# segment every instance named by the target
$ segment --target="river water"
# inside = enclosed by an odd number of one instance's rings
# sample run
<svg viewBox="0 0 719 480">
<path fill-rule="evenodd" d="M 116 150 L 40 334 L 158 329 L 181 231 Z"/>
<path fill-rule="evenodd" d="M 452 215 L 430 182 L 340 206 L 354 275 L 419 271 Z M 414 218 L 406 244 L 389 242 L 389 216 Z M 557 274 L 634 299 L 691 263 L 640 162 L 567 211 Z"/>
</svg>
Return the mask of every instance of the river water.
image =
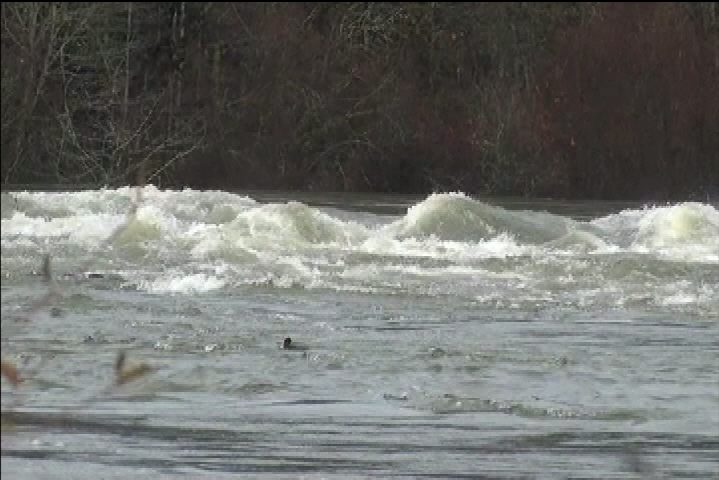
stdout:
<svg viewBox="0 0 719 480">
<path fill-rule="evenodd" d="M 689 202 L 668 205 L 538 202 L 477 198 L 459 193 L 416 197 L 167 191 L 147 186 L 140 197 L 130 188 L 74 192 L 18 192 L 2 194 L 2 358 L 16 366 L 24 382 L 16 387 L 2 379 L 2 473 L 15 479 L 180 478 L 719 478 L 719 212 L 716 205 Z M 149 364 L 155 371 L 118 385 L 114 362 L 123 350 L 130 365 Z M 43 275 L 43 255 L 50 255 L 50 277 Z M 294 349 L 280 349 L 284 337 L 291 337 Z"/>
</svg>

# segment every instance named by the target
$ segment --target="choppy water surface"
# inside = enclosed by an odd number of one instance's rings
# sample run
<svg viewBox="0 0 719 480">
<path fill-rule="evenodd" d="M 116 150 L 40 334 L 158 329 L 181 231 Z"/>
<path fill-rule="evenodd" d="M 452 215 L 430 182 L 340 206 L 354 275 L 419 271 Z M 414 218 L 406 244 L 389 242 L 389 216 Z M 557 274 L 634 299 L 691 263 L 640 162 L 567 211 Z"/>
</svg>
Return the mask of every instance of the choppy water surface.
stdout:
<svg viewBox="0 0 719 480">
<path fill-rule="evenodd" d="M 190 191 L 163 191 L 147 186 L 137 215 L 108 243 L 105 239 L 128 220 L 133 189 L 57 193 L 2 194 L 2 356 L 17 364 L 26 381 L 17 389 L 2 380 L 2 472 L 14 478 L 157 478 L 183 476 L 191 478 L 350 478 L 399 476 L 441 478 L 718 478 L 719 462 L 719 212 L 714 205 L 695 203 L 655 206 L 500 202 L 447 193 L 424 198 L 255 195 Z M 125 350 L 131 363 L 145 362 L 159 368 L 154 374 L 113 388 L 113 367 L 118 351 Z M 40 269 L 44 253 L 52 255 L 55 297 L 27 319 L 28 308 L 48 291 Z M 278 348 L 285 336 L 291 336 L 297 351 Z"/>
</svg>

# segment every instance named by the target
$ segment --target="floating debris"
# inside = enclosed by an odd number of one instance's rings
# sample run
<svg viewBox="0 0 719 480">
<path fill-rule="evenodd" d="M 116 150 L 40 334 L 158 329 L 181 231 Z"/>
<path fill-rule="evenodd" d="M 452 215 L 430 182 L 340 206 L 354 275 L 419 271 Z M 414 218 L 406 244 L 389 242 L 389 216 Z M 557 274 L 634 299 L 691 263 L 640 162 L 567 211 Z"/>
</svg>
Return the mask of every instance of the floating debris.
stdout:
<svg viewBox="0 0 719 480">
<path fill-rule="evenodd" d="M 16 366 L 10 362 L 3 360 L 0 365 L 2 376 L 6 378 L 13 386 L 18 387 L 22 380 L 20 376 L 19 372 Z"/>
<path fill-rule="evenodd" d="M 126 366 L 126 353 L 122 350 L 118 355 L 115 364 L 115 372 L 116 376 L 115 385 L 120 386 L 128 383 L 143 377 L 150 373 L 154 372 L 157 369 L 144 363 L 139 364 L 131 367 Z"/>
</svg>

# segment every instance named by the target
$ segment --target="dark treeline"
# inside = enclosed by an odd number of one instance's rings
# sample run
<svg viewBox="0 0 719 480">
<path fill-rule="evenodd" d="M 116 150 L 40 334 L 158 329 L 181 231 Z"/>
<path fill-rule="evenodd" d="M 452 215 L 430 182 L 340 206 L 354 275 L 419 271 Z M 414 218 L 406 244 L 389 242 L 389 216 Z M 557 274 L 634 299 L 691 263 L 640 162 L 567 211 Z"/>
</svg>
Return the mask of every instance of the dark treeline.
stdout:
<svg viewBox="0 0 719 480">
<path fill-rule="evenodd" d="M 146 178 L 164 187 L 229 188 L 265 188 L 423 193 L 445 189 L 479 193 L 598 198 L 704 198 L 719 187 L 719 3 L 192 3 L 188 2 L 71 3 L 2 3 L 2 183 L 50 183 L 116 185 L 133 183 L 141 164 Z"/>
</svg>

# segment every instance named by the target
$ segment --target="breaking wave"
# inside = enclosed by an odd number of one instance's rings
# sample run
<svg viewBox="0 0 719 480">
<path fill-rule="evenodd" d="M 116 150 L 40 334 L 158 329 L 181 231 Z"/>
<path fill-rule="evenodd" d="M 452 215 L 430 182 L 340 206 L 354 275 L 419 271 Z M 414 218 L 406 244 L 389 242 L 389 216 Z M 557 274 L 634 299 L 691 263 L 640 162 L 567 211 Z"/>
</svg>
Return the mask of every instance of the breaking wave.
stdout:
<svg viewBox="0 0 719 480">
<path fill-rule="evenodd" d="M 719 247 L 719 211 L 712 205 L 691 203 L 631 209 L 584 222 L 547 212 L 508 210 L 459 193 L 435 194 L 408 208 L 406 214 L 389 217 L 323 209 L 297 202 L 261 203 L 246 196 L 216 191 L 167 191 L 148 186 L 136 216 L 108 248 L 101 248 L 108 235 L 125 221 L 135 193 L 129 188 L 59 193 L 20 192 L 2 195 L 2 263 L 4 275 L 9 279 L 37 268 L 39 253 L 50 252 L 68 269 L 80 255 L 97 257 L 108 271 L 121 272 L 128 284 L 151 293 L 199 293 L 252 285 L 280 288 L 320 288 L 387 294 L 458 295 L 503 307 L 536 305 L 575 306 L 595 305 L 693 309 L 713 315 L 719 307 Z"/>
</svg>

